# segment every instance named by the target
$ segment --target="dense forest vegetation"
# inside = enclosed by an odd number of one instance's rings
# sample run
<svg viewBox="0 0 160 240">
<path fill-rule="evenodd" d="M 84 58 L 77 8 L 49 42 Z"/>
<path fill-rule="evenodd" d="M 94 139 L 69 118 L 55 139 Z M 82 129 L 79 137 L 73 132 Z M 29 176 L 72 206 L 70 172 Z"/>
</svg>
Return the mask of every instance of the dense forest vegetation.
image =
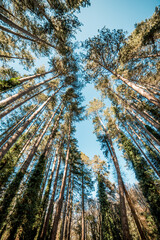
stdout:
<svg viewBox="0 0 160 240">
<path fill-rule="evenodd" d="M 81 45 L 81 54 L 76 47 L 75 35 L 81 26 L 77 16 L 82 8 L 89 7 L 92 1 L 84 0 L 1 0 L 0 9 L 0 117 L 0 212 L 0 239 L 5 240 L 92 240 L 156 240 L 160 239 L 160 110 L 160 8 L 156 7 L 154 14 L 149 18 L 135 25 L 135 30 L 129 35 L 121 29 L 111 30 L 105 27 L 98 31 L 97 35 L 85 40 Z M 76 123 L 91 117 L 94 127 L 94 133 L 101 146 L 104 156 L 104 161 L 93 150 L 94 158 L 90 159 L 79 147 L 76 137 Z M 82 89 L 91 82 L 100 93 L 101 100 L 94 98 L 86 108 L 83 103 Z M 127 169 L 133 169 L 138 184 L 130 185 L 123 177 Z M 111 182 L 109 175 L 110 169 L 108 164 L 113 164 L 116 183 Z M 120 168 L 120 152 L 124 157 L 127 168 Z M 23 67 L 29 74 L 21 74 Z M 41 66 L 37 66 L 37 59 L 41 62 Z"/>
</svg>

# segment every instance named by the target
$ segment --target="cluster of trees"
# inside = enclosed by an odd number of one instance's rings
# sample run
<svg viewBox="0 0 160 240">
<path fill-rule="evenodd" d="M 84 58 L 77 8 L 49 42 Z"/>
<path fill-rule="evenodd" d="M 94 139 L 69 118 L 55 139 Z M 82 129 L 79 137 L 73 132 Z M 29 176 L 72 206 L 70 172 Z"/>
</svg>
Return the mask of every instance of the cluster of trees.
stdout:
<svg viewBox="0 0 160 240">
<path fill-rule="evenodd" d="M 91 101 L 86 114 L 92 117 L 96 135 L 102 147 L 106 161 L 101 160 L 96 154 L 92 160 L 79 150 L 76 136 L 76 123 L 84 119 L 84 112 L 82 90 L 84 84 L 79 77 L 80 59 L 75 53 L 75 46 L 72 41 L 76 31 L 81 25 L 76 15 L 80 8 L 91 5 L 89 0 L 67 0 L 63 1 L 39 0 L 27 0 L 23 1 L 11 0 L 2 0 L 0 7 L 0 56 L 1 60 L 0 73 L 0 89 L 1 93 L 0 106 L 1 129 L 0 136 L 0 235 L 3 240 L 23 239 L 27 240 L 64 239 L 98 240 L 117 239 L 158 239 L 160 235 L 160 188 L 159 184 L 160 170 L 160 136 L 159 109 L 160 105 L 159 70 L 159 35 L 160 11 L 158 7 L 150 19 L 137 24 L 132 34 L 128 38 L 123 30 L 110 30 L 104 27 L 98 35 L 85 41 L 83 45 L 86 53 L 83 57 L 84 77 L 86 83 L 93 81 L 97 90 L 101 93 L 101 101 L 97 99 Z M 117 145 L 123 154 L 128 166 L 133 169 L 139 183 L 129 188 L 122 177 L 122 173 L 117 152 Z M 47 70 L 44 66 L 35 68 L 34 74 L 23 75 L 20 70 L 22 65 L 29 72 L 36 64 L 36 59 L 48 59 Z M 109 168 L 106 162 L 110 160 L 114 165 L 118 184 L 114 184 L 109 181 Z M 109 101 L 112 107 L 104 107 Z M 16 68 L 12 65 L 13 60 L 16 64 Z"/>
</svg>

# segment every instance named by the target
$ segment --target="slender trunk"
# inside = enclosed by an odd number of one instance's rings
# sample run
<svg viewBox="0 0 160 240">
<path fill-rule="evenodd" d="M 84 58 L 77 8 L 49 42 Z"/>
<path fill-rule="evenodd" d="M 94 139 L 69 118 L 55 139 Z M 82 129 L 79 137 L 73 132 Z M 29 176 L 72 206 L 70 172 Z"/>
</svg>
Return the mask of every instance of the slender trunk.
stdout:
<svg viewBox="0 0 160 240">
<path fill-rule="evenodd" d="M 5 99 L 0 101 L 0 107 L 3 107 L 14 102 L 15 101 L 26 94 L 27 94 L 31 91 L 46 83 L 50 81 L 58 76 L 58 73 L 57 75 L 44 81 L 30 87 L 25 90 L 22 91 L 9 97 Z M 61 87 L 62 89 L 62 86 Z"/>
<path fill-rule="evenodd" d="M 22 166 L 21 171 L 24 172 L 25 172 L 29 165 L 39 146 L 41 142 L 43 137 L 51 123 L 51 122 L 54 117 L 56 113 L 59 108 L 59 106 L 54 113 L 52 115 L 50 119 L 46 125 L 45 126 L 40 136 L 37 140 L 36 143 L 32 149 L 26 160 Z"/>
<path fill-rule="evenodd" d="M 71 169 L 70 167 L 69 176 L 69 192 L 67 202 L 67 209 L 65 217 L 64 228 L 64 239 L 66 240 L 67 238 L 68 225 L 69 215 L 70 202 L 71 194 Z"/>
<path fill-rule="evenodd" d="M 85 216 L 84 218 L 85 214 L 84 201 L 84 182 L 83 169 L 82 172 L 82 240 L 85 240 Z"/>
<path fill-rule="evenodd" d="M 160 150 L 154 145 L 156 144 L 153 144 L 151 140 L 146 136 L 147 135 L 143 133 L 139 128 L 139 127 L 132 122 L 133 125 L 138 129 L 139 133 L 143 135 L 148 142 L 152 145 L 154 149 L 158 151 L 160 154 Z"/>
<path fill-rule="evenodd" d="M 126 131 L 127 131 L 131 138 L 134 142 L 138 148 L 145 158 L 146 160 L 155 172 L 160 178 L 160 174 L 159 173 L 151 162 L 142 149 L 135 139 L 134 139 L 132 135 L 127 129 L 123 123 L 122 121 L 122 124 Z M 132 128 L 131 128 L 130 124 L 129 127 L 132 131 L 134 129 Z"/>
<path fill-rule="evenodd" d="M 47 231 L 48 231 L 49 224 L 49 220 L 51 215 L 54 203 L 54 199 L 57 186 L 58 178 L 59 171 L 60 167 L 61 159 L 61 148 L 59 154 L 58 158 L 58 162 L 57 166 L 56 175 L 54 180 L 54 184 L 53 188 L 52 195 L 49 206 L 45 221 L 44 220 L 44 225 L 41 235 L 40 239 L 42 239 L 42 240 L 46 238 Z"/>
<path fill-rule="evenodd" d="M 113 162 L 114 163 L 117 174 L 118 181 L 118 185 L 120 198 L 121 218 L 123 234 L 123 239 L 126 240 L 131 240 L 131 235 L 130 237 L 128 222 L 126 210 L 124 194 L 123 188 L 123 184 L 121 174 L 119 165 L 118 160 L 116 156 L 112 141 L 110 137 L 107 132 L 107 130 L 104 125 L 101 119 L 97 113 L 98 118 L 100 123 L 103 128 L 109 142 L 109 145 L 107 141 L 106 142 L 108 149 L 110 152 Z"/>
<path fill-rule="evenodd" d="M 130 197 L 126 188 L 123 182 L 123 187 L 127 201 L 132 213 L 132 215 L 135 221 L 137 228 L 142 240 L 147 240 L 148 238 L 146 236 L 144 231 L 143 230 L 143 226 L 141 226 L 141 223 L 138 217 L 135 209 Z"/>
<path fill-rule="evenodd" d="M 138 85 L 131 81 L 123 77 L 115 72 L 114 72 L 103 64 L 98 61 L 94 61 L 99 64 L 104 68 L 115 76 L 119 79 L 121 80 L 130 87 L 142 96 L 146 98 L 151 102 L 157 106 L 160 107 L 160 103 L 159 99 L 158 99 L 151 94 L 150 94 L 143 89 L 138 86 Z"/>
<path fill-rule="evenodd" d="M 0 119 L 7 115 L 8 114 L 12 111 L 16 109 L 22 105 L 26 102 L 30 100 L 43 92 L 50 88 L 49 86 L 48 88 L 46 88 L 39 92 L 30 97 L 27 98 L 21 102 L 14 106 L 13 106 L 10 108 L 6 110 L 1 113 L 0 114 Z"/>
<path fill-rule="evenodd" d="M 0 161 L 8 151 L 17 140 L 23 132 L 28 126 L 37 115 L 45 106 L 48 102 L 52 99 L 53 95 L 47 99 L 32 115 L 28 118 L 22 126 L 18 128 L 18 129 L 12 136 L 0 149 Z"/>
<path fill-rule="evenodd" d="M 152 118 L 148 113 L 144 111 L 145 112 L 140 111 L 137 107 L 132 104 L 131 103 L 131 107 L 142 117 L 147 121 L 154 127 L 157 129 L 160 129 L 160 124 L 158 123 L 157 122 L 157 121 Z"/>
<path fill-rule="evenodd" d="M 57 204 L 55 215 L 53 223 L 53 225 L 51 233 L 51 240 L 55 240 L 56 238 L 60 216 L 62 208 L 64 193 L 66 182 L 67 173 L 69 161 L 70 146 L 70 142 L 71 126 L 71 120 L 70 118 L 69 123 L 68 140 L 67 149 L 65 165 L 63 177 L 61 187 L 59 198 Z"/>
<path fill-rule="evenodd" d="M 6 58 L 13 59 L 26 60 L 30 61 L 32 59 L 20 57 L 16 56 L 18 57 L 14 56 L 12 56 L 4 55 L 0 54 L 0 58 Z"/>
<path fill-rule="evenodd" d="M 62 223 L 60 232 L 60 236 L 59 240 L 63 240 L 63 236 L 65 231 L 65 224 L 66 214 L 67 204 L 69 192 L 70 185 L 71 181 L 71 177 L 69 176 L 71 176 L 69 173 L 68 183 L 66 195 L 66 198 L 64 202 L 63 200 L 63 212 Z"/>
<path fill-rule="evenodd" d="M 15 17 L 12 13 L 2 6 L 0 6 L 1 9 L 6 12 L 13 17 L 13 18 L 18 20 L 19 21 L 18 17 L 17 19 L 16 16 Z"/>
<path fill-rule="evenodd" d="M 0 145 L 1 147 L 7 140 L 8 139 L 11 137 L 11 134 L 12 136 L 14 132 L 15 134 L 15 132 L 17 128 L 17 127 L 21 126 L 22 122 L 26 119 L 27 119 L 27 118 L 34 110 L 37 106 L 37 104 L 33 109 L 28 112 L 27 113 L 23 118 L 19 121 L 18 122 L 11 130 L 11 131 L 7 133 L 3 139 L 1 140 Z"/>
<path fill-rule="evenodd" d="M 137 121 L 140 126 L 151 138 L 152 139 L 156 142 L 156 144 L 160 146 L 160 141 L 159 143 L 158 139 L 155 138 L 145 127 L 145 122 L 144 124 L 140 122 L 142 121 L 138 118 L 138 116 L 137 115 L 133 115 L 128 109 L 126 109 L 127 111 L 130 115 L 132 117 L 136 120 L 136 123 Z"/>
<path fill-rule="evenodd" d="M 4 16 L 5 15 L 0 14 L 0 20 L 1 20 L 5 23 L 9 25 L 9 26 L 14 28 L 20 31 L 34 39 L 38 41 L 36 42 L 41 42 L 48 45 L 49 46 L 54 48 L 56 47 L 51 44 L 42 39 L 41 39 L 38 37 L 34 35 L 28 31 L 21 27 L 16 24 Z"/>
<path fill-rule="evenodd" d="M 37 40 L 24 36 L 23 35 L 13 31 L 5 27 L 0 25 L 0 29 L 3 31 L 7 32 L 14 35 L 24 39 L 27 40 L 34 42 L 39 43 L 41 44 L 42 43 L 37 41 Z"/>
<path fill-rule="evenodd" d="M 73 177 L 72 184 L 71 197 L 70 206 L 69 217 L 68 224 L 67 239 L 65 240 L 70 240 L 71 234 L 71 229 L 72 217 L 73 203 L 73 191 L 74 181 L 73 183 L 74 179 Z"/>
<path fill-rule="evenodd" d="M 39 78 L 53 72 L 53 70 L 51 70 L 49 71 L 41 74 L 37 74 L 30 76 L 24 77 L 17 80 L 20 81 L 22 83 L 32 79 Z"/>
</svg>

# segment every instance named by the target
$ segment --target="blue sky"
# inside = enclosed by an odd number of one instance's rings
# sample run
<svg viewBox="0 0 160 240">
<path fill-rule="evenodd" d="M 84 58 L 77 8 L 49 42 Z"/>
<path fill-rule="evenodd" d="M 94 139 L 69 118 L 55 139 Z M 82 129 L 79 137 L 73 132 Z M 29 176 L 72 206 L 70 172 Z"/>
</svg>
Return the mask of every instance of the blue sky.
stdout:
<svg viewBox="0 0 160 240">
<path fill-rule="evenodd" d="M 153 15 L 156 6 L 158 6 L 159 2 L 158 0 L 136 0 L 132 1 L 128 0 L 91 0 L 91 6 L 87 8 L 82 9 L 78 17 L 83 24 L 81 28 L 81 32 L 77 32 L 77 41 L 82 41 L 97 34 L 98 30 L 105 26 L 111 29 L 122 29 L 130 33 L 134 30 L 134 24 L 140 22 Z M 97 142 L 96 137 L 93 133 L 93 128 L 91 120 L 86 120 L 77 124 L 77 131 L 76 136 L 78 140 L 79 146 L 79 150 L 83 152 L 92 159 L 95 154 L 100 156 L 103 159 L 105 159 L 100 148 L 100 144 Z M 94 97 L 98 98 L 99 96 L 95 89 L 94 91 L 94 86 L 90 84 L 87 84 L 83 91 L 85 98 L 85 104 L 88 104 Z M 128 182 L 133 183 L 135 180 L 133 172 L 128 170 L 124 170 L 125 162 L 121 156 L 121 153 L 118 153 L 118 157 L 121 163 L 121 167 L 122 171 L 125 175 L 125 180 Z M 111 166 L 111 170 L 113 170 L 113 166 Z"/>
</svg>

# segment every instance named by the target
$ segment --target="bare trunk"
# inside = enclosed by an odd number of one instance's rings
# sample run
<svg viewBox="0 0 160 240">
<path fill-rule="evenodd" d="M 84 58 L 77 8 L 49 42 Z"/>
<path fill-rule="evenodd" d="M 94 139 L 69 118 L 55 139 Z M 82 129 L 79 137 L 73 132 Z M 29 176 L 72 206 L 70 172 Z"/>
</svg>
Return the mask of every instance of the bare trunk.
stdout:
<svg viewBox="0 0 160 240">
<path fill-rule="evenodd" d="M 109 145 L 106 141 L 107 146 L 112 158 L 117 174 L 118 182 L 119 194 L 120 198 L 120 202 L 121 218 L 123 234 L 123 239 L 126 240 L 130 240 L 132 239 L 129 232 L 129 229 L 127 216 L 125 202 L 123 186 L 123 183 L 119 166 L 118 160 L 116 156 L 112 141 L 110 137 L 107 132 L 107 130 L 104 125 L 102 121 L 98 115 L 97 113 L 98 118 L 100 123 L 103 128 L 109 142 Z"/>
<path fill-rule="evenodd" d="M 136 107 L 132 104 L 131 103 L 131 107 L 142 117 L 147 121 L 154 127 L 157 129 L 160 129 L 160 124 L 155 121 L 147 112 L 143 112 L 141 111 Z"/>
<path fill-rule="evenodd" d="M 7 133 L 3 139 L 1 140 L 0 145 L 1 147 L 7 140 L 8 139 L 11 137 L 11 134 L 12 136 L 15 131 L 16 131 L 17 127 L 21 126 L 22 122 L 26 119 L 27 119 L 27 118 L 34 110 L 37 106 L 37 105 L 31 110 L 19 121 L 18 122 L 11 130 L 11 131 Z"/>
<path fill-rule="evenodd" d="M 127 190 L 123 182 L 123 187 L 127 201 L 132 213 L 132 215 L 135 221 L 137 228 L 142 240 L 147 240 L 148 238 L 146 236 L 144 231 L 143 230 L 143 226 L 141 226 L 141 223 L 138 217 L 133 204 L 131 200 Z"/>
<path fill-rule="evenodd" d="M 18 33 L 11 30 L 5 27 L 0 25 L 0 29 L 3 31 L 7 32 L 14 35 L 24 39 L 27 40 L 38 43 L 42 43 L 37 41 L 37 40 L 30 38 Z"/>
<path fill-rule="evenodd" d="M 39 146 L 43 137 L 51 123 L 51 122 L 53 119 L 56 113 L 59 108 L 59 106 L 54 113 L 52 115 L 50 119 L 46 125 L 45 126 L 40 136 L 37 140 L 36 143 L 32 149 L 26 160 L 22 166 L 21 171 L 24 172 L 25 172 L 29 165 Z"/>
<path fill-rule="evenodd" d="M 44 89 L 41 91 L 37 93 L 32 96 L 27 98 L 23 101 L 12 107 L 6 110 L 1 113 L 0 114 L 0 119 L 7 115 L 8 114 L 12 111 L 16 109 L 26 102 L 30 100 L 43 92 L 50 88 L 49 86 L 48 88 Z"/>
<path fill-rule="evenodd" d="M 20 31 L 34 39 L 38 41 L 36 42 L 41 42 L 50 46 L 54 48 L 56 47 L 54 46 L 53 45 L 34 35 L 28 31 L 21 27 L 16 24 L 4 16 L 5 15 L 0 14 L 0 20 L 1 20 L 5 23 L 9 25 L 9 26 L 14 28 Z"/>
<path fill-rule="evenodd" d="M 20 57 L 16 56 L 12 56 L 4 55 L 0 54 L 0 58 L 6 58 L 13 59 L 26 60 L 30 60 L 32 59 Z"/>
<path fill-rule="evenodd" d="M 49 71 L 41 74 L 37 74 L 30 76 L 24 77 L 17 80 L 20 81 L 22 83 L 32 79 L 39 78 L 53 72 L 53 70 L 51 70 Z"/>
<path fill-rule="evenodd" d="M 26 94 L 27 94 L 31 91 L 44 84 L 50 81 L 58 76 L 58 73 L 57 75 L 44 81 L 30 87 L 25 90 L 22 91 L 9 97 L 5 99 L 0 101 L 0 107 L 3 107 L 14 102 L 15 101 Z"/>
<path fill-rule="evenodd" d="M 53 95 L 47 99 L 31 116 L 26 120 L 24 124 L 20 127 L 19 128 L 10 138 L 0 149 L 0 161 L 8 151 L 17 140 L 23 132 L 28 126 L 37 115 L 44 107 L 48 102 L 52 99 Z"/>
<path fill-rule="evenodd" d="M 49 206 L 47 214 L 45 219 L 43 228 L 40 239 L 42 239 L 42 240 L 46 238 L 46 234 L 48 230 L 49 225 L 49 221 L 52 211 L 54 203 L 54 199 L 57 186 L 58 176 L 60 167 L 61 159 L 61 148 L 59 154 L 58 158 L 58 162 L 57 166 L 56 175 L 54 180 L 54 184 L 53 188 L 52 195 Z"/>
<path fill-rule="evenodd" d="M 84 218 L 85 214 L 84 201 L 84 177 L 82 172 L 82 240 L 85 240 L 85 216 Z"/>
<path fill-rule="evenodd" d="M 51 240 L 55 240 L 56 238 L 60 216 L 62 208 L 64 193 L 66 182 L 67 173 L 69 160 L 70 146 L 70 142 L 71 126 L 71 120 L 70 118 L 69 123 L 68 140 L 67 149 L 65 165 L 63 177 L 61 187 L 60 193 L 57 205 L 54 219 L 53 224 L 51 235 Z"/>
<path fill-rule="evenodd" d="M 60 236 L 59 240 L 63 240 L 63 236 L 65 231 L 65 227 L 66 213 L 68 198 L 70 185 L 71 181 L 71 177 L 69 176 L 71 176 L 69 173 L 68 183 L 66 195 L 66 198 L 64 202 L 63 200 L 63 212 L 62 223 L 60 232 Z"/>
<path fill-rule="evenodd" d="M 71 230 L 72 216 L 73 202 L 73 191 L 74 181 L 73 183 L 74 179 L 73 177 L 72 183 L 71 198 L 70 202 L 70 206 L 69 211 L 70 209 L 69 214 L 68 226 L 67 235 L 67 239 L 65 240 L 70 240 L 71 234 Z"/>
<path fill-rule="evenodd" d="M 142 134 L 148 142 L 152 145 L 154 149 L 160 153 L 160 150 L 154 145 L 156 144 L 153 144 L 151 140 L 145 135 L 147 134 L 145 134 L 140 130 L 138 126 L 137 126 L 132 122 L 133 125 L 137 128 L 141 135 Z"/>
<path fill-rule="evenodd" d="M 137 117 L 139 116 L 134 115 L 127 109 L 126 108 L 127 111 L 131 116 L 132 117 L 136 120 L 136 123 L 137 121 L 140 126 L 151 138 L 152 139 L 156 142 L 156 144 L 160 146 L 160 141 L 159 143 L 158 139 L 155 138 L 145 127 L 145 122 L 144 124 L 140 122 L 142 121 Z"/>
<path fill-rule="evenodd" d="M 122 124 L 126 131 L 127 131 L 131 138 L 134 142 L 138 148 L 145 158 L 146 160 L 155 172 L 160 178 L 160 174 L 159 173 L 151 162 L 142 149 L 135 139 L 134 139 L 132 135 L 127 129 L 123 123 L 122 121 Z M 129 127 L 132 131 L 134 129 L 129 125 Z M 135 131 L 134 132 L 135 134 Z"/>
<path fill-rule="evenodd" d="M 100 62 L 98 61 L 94 61 L 100 65 L 115 76 L 119 79 L 121 80 L 130 87 L 142 96 L 146 98 L 151 102 L 157 106 L 160 107 L 160 103 L 159 99 L 158 99 L 151 94 L 150 94 L 146 91 L 138 86 L 138 85 L 131 81 L 123 77 L 115 72 L 114 72 L 110 69 Z"/>
</svg>

